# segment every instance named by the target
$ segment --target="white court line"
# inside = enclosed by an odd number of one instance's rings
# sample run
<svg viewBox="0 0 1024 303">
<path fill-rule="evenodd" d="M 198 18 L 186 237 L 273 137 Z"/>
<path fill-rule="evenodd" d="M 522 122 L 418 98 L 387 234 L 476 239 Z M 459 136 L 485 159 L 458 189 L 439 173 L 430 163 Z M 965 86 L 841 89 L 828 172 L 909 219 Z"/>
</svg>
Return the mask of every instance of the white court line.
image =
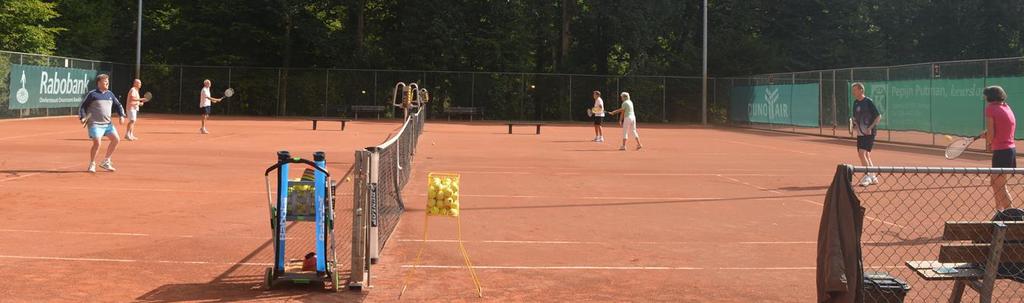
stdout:
<svg viewBox="0 0 1024 303">
<path fill-rule="evenodd" d="M 717 242 L 702 242 L 698 241 L 688 242 L 683 241 L 675 242 L 655 242 L 651 241 L 629 242 L 607 242 L 585 241 L 555 241 L 533 240 L 480 240 L 476 241 L 468 240 L 463 240 L 462 243 L 478 243 L 501 244 L 557 244 L 580 245 L 634 245 L 638 244 L 649 245 L 696 245 L 719 244 L 761 245 L 782 245 L 805 244 L 816 244 L 816 241 L 780 241 L 776 242 L 766 241 Z M 458 243 L 459 241 L 455 239 L 431 239 L 427 240 L 417 239 L 398 239 L 399 242 L 416 242 L 439 243 Z"/>
<path fill-rule="evenodd" d="M 0 182 L 4 182 L 8 181 L 15 180 L 32 176 L 37 175 L 44 173 L 45 172 L 37 172 L 33 173 L 30 173 L 14 177 L 12 177 L 4 179 L 0 179 Z M 61 170 L 77 166 L 80 166 L 77 164 L 73 165 L 70 165 L 56 168 L 48 170 L 48 172 L 58 172 Z M 82 174 L 87 173 L 83 169 Z"/>
<path fill-rule="evenodd" d="M 782 194 L 781 192 L 764 188 L 762 187 L 745 182 L 736 179 L 718 175 L 720 177 L 739 183 L 761 190 L 762 190 L 777 194 Z M 905 228 L 904 226 L 865 215 L 865 219 L 875 221 L 884 224 L 900 228 Z M 825 206 L 821 203 L 806 199 L 798 199 L 798 200 L 816 205 L 820 207 Z M 779 198 L 784 198 L 783 196 Z"/>
<path fill-rule="evenodd" d="M 128 188 L 122 187 L 113 187 L 115 188 L 105 189 L 107 191 L 127 191 L 150 192 L 190 193 L 213 194 L 243 194 L 266 195 L 266 191 L 234 191 L 212 190 L 192 190 L 168 189 L 137 187 Z M 95 190 L 95 188 L 89 187 L 71 187 L 66 186 L 62 187 L 49 188 L 48 190 L 52 190 L 56 189 L 61 190 L 72 190 L 76 191 Z M 347 196 L 352 196 L 352 193 L 340 193 L 335 195 L 336 197 Z M 21 186 L 36 188 L 39 186 L 37 185 L 31 185 L 25 184 Z M 9 188 L 19 186 L 17 185 L 13 186 L 6 186 Z M 6 180 L 0 180 L 1 183 Z"/>
<path fill-rule="evenodd" d="M 736 144 L 751 146 L 760 148 L 771 149 L 796 153 L 813 156 L 815 156 L 818 154 L 794 150 L 780 148 L 772 146 L 753 144 L 744 142 L 727 140 L 723 140 L 723 141 Z"/>
<path fill-rule="evenodd" d="M 9 122 L 15 122 L 35 120 L 55 119 L 62 118 L 68 118 L 73 117 L 77 114 L 71 114 L 67 115 L 57 115 L 53 116 L 31 117 L 27 118 L 5 119 L 0 119 L 0 123 Z"/>
<path fill-rule="evenodd" d="M 715 176 L 723 178 L 724 178 L 731 181 L 745 185 L 758 189 L 758 190 L 767 191 L 771 193 L 780 194 L 780 195 L 783 193 L 778 191 L 765 188 L 746 182 L 733 178 L 727 177 L 720 174 L 713 175 Z"/>
<path fill-rule="evenodd" d="M 662 271 L 669 270 L 724 270 L 747 271 L 786 270 L 816 270 L 816 266 L 796 267 L 692 267 L 645 266 L 486 266 L 474 265 L 473 269 L 513 270 L 658 270 Z M 400 266 L 404 268 L 447 269 L 464 269 L 465 265 L 409 265 L 408 264 Z M 867 268 L 886 269 L 905 268 L 902 266 L 866 266 Z"/>
<path fill-rule="evenodd" d="M 81 130 L 78 130 L 74 131 L 63 131 L 57 132 L 37 133 L 33 133 L 35 134 L 16 136 L 0 138 L 0 140 L 18 139 L 23 138 L 33 137 L 44 136 L 48 136 L 58 134 L 81 132 Z"/>
<path fill-rule="evenodd" d="M 0 232 L 9 233 L 39 233 L 58 234 L 81 235 L 119 236 L 130 237 L 156 237 L 179 238 L 192 238 L 231 239 L 253 239 L 270 240 L 269 236 L 264 237 L 254 236 L 208 236 L 186 235 L 160 235 L 141 233 L 113 232 L 71 231 L 43 230 L 10 229 L 0 229 Z"/>
<path fill-rule="evenodd" d="M 0 259 L 12 259 L 35 260 L 58 261 L 70 261 L 93 262 L 127 263 L 165 264 L 174 264 L 179 265 L 183 264 L 196 265 L 231 265 L 254 266 L 269 266 L 273 264 L 269 263 L 247 263 L 225 262 L 193 261 L 165 260 L 146 260 L 124 259 L 96 258 L 59 257 L 49 256 L 27 256 L 5 255 L 0 255 Z"/>
<path fill-rule="evenodd" d="M 461 197 L 495 198 L 512 198 L 535 199 L 570 199 L 593 200 L 653 200 L 657 201 L 666 200 L 682 200 L 689 201 L 693 200 L 716 201 L 736 199 L 751 199 L 748 197 L 734 197 L 730 198 L 722 197 L 621 197 L 599 196 L 585 196 L 581 197 L 575 196 L 543 196 L 521 195 L 486 195 L 464 194 L 460 194 Z M 414 196 L 421 197 L 428 196 L 425 194 L 414 194 L 412 195 L 403 195 L 406 196 Z M 782 199 L 780 198 L 771 197 L 769 198 L 758 198 L 758 200 Z"/>
<path fill-rule="evenodd" d="M 624 173 L 626 174 L 616 173 L 588 172 L 564 172 L 538 171 L 521 172 L 505 171 L 460 171 L 460 174 L 520 175 L 548 175 L 563 176 L 576 175 L 599 176 L 649 176 L 670 177 L 674 176 L 683 177 L 705 177 L 729 175 L 727 176 L 780 177 L 805 176 L 812 176 L 827 177 L 833 175 L 818 175 L 796 174 L 772 174 L 750 173 Z"/>
</svg>

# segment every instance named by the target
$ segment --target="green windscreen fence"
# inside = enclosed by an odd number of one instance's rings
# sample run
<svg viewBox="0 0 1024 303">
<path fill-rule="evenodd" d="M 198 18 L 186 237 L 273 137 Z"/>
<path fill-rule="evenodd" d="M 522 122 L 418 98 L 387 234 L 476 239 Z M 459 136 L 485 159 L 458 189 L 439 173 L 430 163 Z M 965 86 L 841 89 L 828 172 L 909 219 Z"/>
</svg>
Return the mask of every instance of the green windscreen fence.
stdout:
<svg viewBox="0 0 1024 303">
<path fill-rule="evenodd" d="M 754 85 L 750 86 L 736 86 L 731 89 L 729 117 L 731 121 L 775 124 L 794 125 L 812 127 L 819 127 L 820 101 L 820 90 L 817 82 L 807 84 Z"/>
<path fill-rule="evenodd" d="M 872 99 L 883 114 L 883 120 L 879 128 L 898 131 L 916 131 L 939 134 L 948 134 L 962 136 L 970 136 L 978 134 L 984 127 L 984 111 L 985 103 L 982 96 L 983 88 L 990 85 L 1001 85 L 1010 97 L 1008 101 L 1012 109 L 1023 103 L 1013 96 L 1024 96 L 1024 77 L 1001 77 L 990 78 L 936 79 L 864 82 L 866 89 L 866 95 Z M 853 95 L 847 95 L 847 106 L 852 107 L 854 100 Z M 1014 137 L 1022 138 L 1023 133 L 1019 126 Z"/>
<path fill-rule="evenodd" d="M 1009 96 L 1007 101 L 1012 109 L 1024 109 L 1024 76 L 1003 77 L 929 78 L 905 80 L 858 81 L 865 85 L 865 94 L 870 97 L 883 116 L 879 130 L 904 131 L 963 136 L 977 135 L 984 127 L 984 102 L 982 92 L 986 86 L 997 85 L 1002 86 Z M 838 101 L 833 109 L 833 94 L 821 95 L 819 83 L 802 84 L 734 85 L 729 88 L 728 119 L 734 123 L 782 125 L 804 127 L 836 128 L 836 133 L 844 133 L 854 100 L 851 89 L 835 90 Z M 835 83 L 835 87 L 850 87 L 852 80 L 843 80 Z M 1017 127 L 1015 138 L 1024 139 L 1024 127 Z"/>
</svg>

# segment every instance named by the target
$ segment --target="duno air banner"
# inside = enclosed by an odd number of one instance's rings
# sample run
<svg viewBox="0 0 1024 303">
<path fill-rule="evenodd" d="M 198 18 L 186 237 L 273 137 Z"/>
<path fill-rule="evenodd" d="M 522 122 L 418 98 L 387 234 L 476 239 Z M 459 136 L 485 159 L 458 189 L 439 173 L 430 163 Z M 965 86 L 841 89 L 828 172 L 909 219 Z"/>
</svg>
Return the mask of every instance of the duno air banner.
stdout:
<svg viewBox="0 0 1024 303">
<path fill-rule="evenodd" d="M 816 83 L 803 84 L 761 85 L 735 87 L 731 90 L 730 121 L 794 125 L 814 127 L 819 127 L 819 85 Z"/>
<path fill-rule="evenodd" d="M 98 71 L 92 70 L 12 64 L 10 75 L 10 84 L 9 109 L 59 108 L 76 107 L 80 104 L 85 94 L 95 86 L 93 81 Z"/>
</svg>

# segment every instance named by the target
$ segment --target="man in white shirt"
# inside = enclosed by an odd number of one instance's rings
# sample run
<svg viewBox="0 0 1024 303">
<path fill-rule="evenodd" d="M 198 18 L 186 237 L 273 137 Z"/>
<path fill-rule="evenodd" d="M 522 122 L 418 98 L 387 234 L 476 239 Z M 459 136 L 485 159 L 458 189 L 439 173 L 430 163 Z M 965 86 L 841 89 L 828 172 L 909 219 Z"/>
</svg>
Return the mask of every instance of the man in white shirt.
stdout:
<svg viewBox="0 0 1024 303">
<path fill-rule="evenodd" d="M 203 83 L 203 87 L 200 93 L 200 97 L 199 102 L 200 112 L 202 116 L 202 122 L 200 130 L 200 134 L 207 134 L 209 133 L 205 126 L 207 120 L 211 112 L 212 108 L 212 103 L 215 103 L 221 101 L 221 99 L 211 97 L 210 88 L 212 83 L 209 79 L 205 79 Z"/>
<path fill-rule="evenodd" d="M 605 115 L 603 99 L 601 97 L 601 92 L 596 90 L 593 93 L 594 104 L 591 110 L 593 117 L 595 133 L 595 137 L 592 141 L 598 142 L 602 142 L 604 141 L 603 137 L 602 122 Z"/>
<path fill-rule="evenodd" d="M 128 93 L 126 111 L 129 122 L 125 134 L 125 140 L 132 141 L 139 139 L 135 136 L 134 128 L 141 105 L 148 100 L 144 98 L 140 98 L 139 90 L 141 89 L 142 83 L 140 79 L 134 79 L 133 84 Z"/>
</svg>

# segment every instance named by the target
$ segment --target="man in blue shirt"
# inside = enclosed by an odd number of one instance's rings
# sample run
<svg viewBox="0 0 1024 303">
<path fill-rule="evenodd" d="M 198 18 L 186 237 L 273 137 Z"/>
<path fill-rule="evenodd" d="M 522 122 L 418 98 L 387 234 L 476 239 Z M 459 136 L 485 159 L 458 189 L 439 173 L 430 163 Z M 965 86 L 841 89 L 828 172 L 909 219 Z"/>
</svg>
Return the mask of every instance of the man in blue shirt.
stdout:
<svg viewBox="0 0 1024 303">
<path fill-rule="evenodd" d="M 125 113 L 123 107 L 117 98 L 109 89 L 109 75 L 101 74 L 96 77 L 97 88 L 87 93 L 79 109 L 79 118 L 83 123 L 87 123 L 88 136 L 92 141 L 88 171 L 94 173 L 96 169 L 95 159 L 98 153 L 101 138 L 105 136 L 110 140 L 104 160 L 100 165 L 104 170 L 115 171 L 111 161 L 111 157 L 119 142 L 119 137 L 116 129 L 112 123 L 111 118 L 112 111 L 116 111 L 119 116 L 119 121 L 123 126 Z"/>
<path fill-rule="evenodd" d="M 853 107 L 853 126 L 851 135 L 856 134 L 857 140 L 858 156 L 863 166 L 874 166 L 871 155 L 877 132 L 877 128 L 881 119 L 881 113 L 870 98 L 865 95 L 864 85 L 860 82 L 856 82 L 851 85 L 852 94 L 855 99 Z M 879 183 L 878 177 L 874 174 L 866 174 L 859 183 L 860 186 L 867 186 Z"/>
</svg>

